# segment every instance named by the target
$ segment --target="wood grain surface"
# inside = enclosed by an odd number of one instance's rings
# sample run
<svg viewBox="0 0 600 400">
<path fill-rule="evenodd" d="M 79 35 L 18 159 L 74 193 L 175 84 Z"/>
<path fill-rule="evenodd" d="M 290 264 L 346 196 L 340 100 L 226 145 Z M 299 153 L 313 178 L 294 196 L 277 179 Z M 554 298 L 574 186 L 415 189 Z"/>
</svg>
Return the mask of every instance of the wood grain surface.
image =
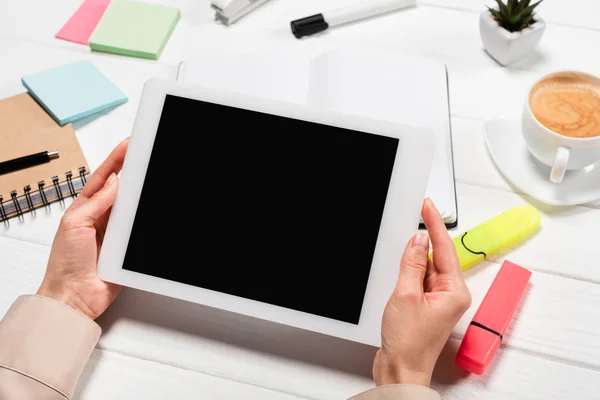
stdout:
<svg viewBox="0 0 600 400">
<path fill-rule="evenodd" d="M 376 46 L 445 61 L 449 70 L 453 139 L 460 224 L 451 234 L 456 235 L 511 207 L 530 203 L 542 212 L 541 230 L 529 241 L 466 272 L 467 282 L 473 296 L 473 305 L 455 329 L 439 361 L 432 385 L 446 399 L 600 399 L 600 267 L 595 252 L 600 234 L 600 202 L 567 208 L 543 206 L 517 190 L 495 169 L 483 142 L 482 123 L 491 117 L 519 115 L 529 86 L 546 73 L 571 69 L 600 74 L 600 3 L 596 0 L 546 0 L 538 10 L 549 26 L 535 54 L 509 67 L 498 66 L 481 48 L 477 16 L 492 0 L 423 0 L 414 8 L 338 28 L 317 37 L 296 40 L 289 31 L 289 20 L 348 4 L 348 0 L 273 0 L 229 28 L 216 24 L 207 0 L 152 1 L 180 7 L 183 16 L 158 62 L 91 52 L 87 47 L 54 39 L 54 34 L 77 8 L 80 1 L 17 0 L 0 6 L 0 98 L 25 91 L 19 84 L 22 75 L 73 61 L 90 59 L 129 96 L 129 103 L 73 125 L 90 167 L 95 170 L 116 144 L 130 134 L 144 81 L 151 77 L 175 78 L 178 62 L 202 55 L 257 52 L 292 52 L 309 56 L 334 48 Z M 229 313 L 128 288 L 99 320 L 104 333 L 79 383 L 75 399 L 342 399 L 374 386 L 370 376 L 374 348 Z M 468 375 L 454 365 L 454 356 L 463 333 L 505 258 L 533 270 L 532 280 L 499 352 L 484 376 Z M 55 205 L 48 211 L 0 226 L 0 316 L 19 294 L 34 293 L 43 276 L 53 238 L 65 206 Z"/>
</svg>

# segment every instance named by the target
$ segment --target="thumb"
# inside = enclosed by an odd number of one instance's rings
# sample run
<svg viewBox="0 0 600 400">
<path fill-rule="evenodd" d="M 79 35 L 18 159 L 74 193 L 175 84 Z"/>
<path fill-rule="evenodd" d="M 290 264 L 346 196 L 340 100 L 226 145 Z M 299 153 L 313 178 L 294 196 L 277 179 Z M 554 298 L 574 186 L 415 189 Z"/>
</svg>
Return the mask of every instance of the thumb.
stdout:
<svg viewBox="0 0 600 400">
<path fill-rule="evenodd" d="M 83 204 L 76 209 L 77 217 L 89 220 L 92 222 L 98 221 L 114 203 L 116 197 L 118 186 L 118 179 L 115 173 L 112 173 L 105 182 L 104 186 Z"/>
<path fill-rule="evenodd" d="M 423 233 L 418 233 L 412 237 L 407 245 L 401 261 L 400 272 L 397 286 L 397 290 L 401 293 L 418 293 L 422 294 L 424 292 L 423 285 L 424 280 L 427 269 L 429 245 L 429 237 Z"/>
</svg>

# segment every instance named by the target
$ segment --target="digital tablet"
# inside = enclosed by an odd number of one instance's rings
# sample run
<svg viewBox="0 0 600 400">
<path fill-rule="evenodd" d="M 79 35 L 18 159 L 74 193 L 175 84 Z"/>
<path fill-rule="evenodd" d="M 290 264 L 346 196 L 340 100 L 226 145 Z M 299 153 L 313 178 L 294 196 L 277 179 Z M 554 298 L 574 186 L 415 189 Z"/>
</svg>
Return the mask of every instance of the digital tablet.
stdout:
<svg viewBox="0 0 600 400">
<path fill-rule="evenodd" d="M 98 274 L 104 280 L 237 313 L 368 344 L 379 345 L 382 311 L 396 284 L 402 253 L 409 238 L 417 231 L 434 149 L 433 135 L 427 130 L 230 93 L 154 78 L 144 86 L 121 177 L 116 201 L 112 209 L 99 260 Z"/>
</svg>

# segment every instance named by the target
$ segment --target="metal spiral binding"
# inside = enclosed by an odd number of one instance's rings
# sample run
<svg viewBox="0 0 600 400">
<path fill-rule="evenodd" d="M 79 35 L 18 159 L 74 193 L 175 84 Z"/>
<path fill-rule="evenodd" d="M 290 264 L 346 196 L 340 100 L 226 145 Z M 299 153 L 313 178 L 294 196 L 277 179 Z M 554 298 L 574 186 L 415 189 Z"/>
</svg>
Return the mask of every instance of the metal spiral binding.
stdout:
<svg viewBox="0 0 600 400">
<path fill-rule="evenodd" d="M 71 171 L 67 171 L 65 174 L 66 176 L 67 184 L 71 197 L 75 198 L 76 196 L 77 198 L 77 194 L 74 187 L 72 180 L 72 173 Z"/>
<path fill-rule="evenodd" d="M 62 191 L 60 187 L 59 180 L 58 176 L 55 176 L 51 178 L 58 197 L 59 201 L 64 201 L 64 197 L 62 193 Z"/>
<path fill-rule="evenodd" d="M 28 211 L 35 211 L 35 207 L 30 193 L 31 189 L 30 185 L 28 185 L 24 187 L 24 192 L 26 200 L 28 207 Z"/>
<path fill-rule="evenodd" d="M 45 194 L 44 188 L 45 184 L 45 180 L 44 182 L 43 180 L 38 182 L 38 190 L 40 194 L 40 197 L 44 206 L 44 207 L 49 206 L 49 203 Z"/>
<path fill-rule="evenodd" d="M 4 204 L 4 198 L 0 194 L 0 222 L 5 222 L 9 220 L 9 212 L 11 217 L 16 216 L 21 217 L 26 213 L 31 211 L 35 212 L 36 208 L 50 206 L 53 202 L 58 201 L 63 202 L 68 197 L 76 198 L 87 182 L 86 176 L 87 172 L 87 167 L 80 167 L 78 170 L 80 182 L 74 181 L 74 175 L 72 171 L 65 172 L 66 180 L 60 181 L 58 175 L 51 178 L 52 184 L 56 197 L 52 191 L 46 193 L 46 190 L 51 190 L 51 187 L 47 186 L 44 180 L 38 181 L 37 186 L 37 191 L 33 190 L 30 184 L 23 187 L 23 195 L 19 196 L 16 190 L 10 191 L 10 198 Z M 63 192 L 64 188 L 68 189 L 69 193 Z M 39 200 L 36 198 L 39 192 Z"/>
<path fill-rule="evenodd" d="M 8 218 L 7 214 L 4 207 L 3 201 L 3 197 L 4 196 L 0 195 L 0 217 L 2 221 L 6 221 Z"/>
<path fill-rule="evenodd" d="M 85 179 L 86 169 L 85 167 L 80 167 L 79 170 L 79 174 L 80 178 L 83 183 L 84 187 L 87 182 L 86 177 Z"/>
<path fill-rule="evenodd" d="M 21 207 L 17 198 L 17 192 L 13 190 L 13 191 L 10 192 L 11 198 L 15 207 L 16 212 L 19 217 L 23 215 L 23 212 Z"/>
</svg>

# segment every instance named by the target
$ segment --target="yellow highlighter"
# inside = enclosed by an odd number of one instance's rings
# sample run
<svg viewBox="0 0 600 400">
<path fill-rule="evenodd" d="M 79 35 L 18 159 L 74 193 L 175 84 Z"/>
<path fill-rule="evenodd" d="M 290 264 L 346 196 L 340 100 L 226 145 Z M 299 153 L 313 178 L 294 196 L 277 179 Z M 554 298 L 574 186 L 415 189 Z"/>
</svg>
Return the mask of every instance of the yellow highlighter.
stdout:
<svg viewBox="0 0 600 400">
<path fill-rule="evenodd" d="M 540 223 L 540 214 L 534 207 L 527 205 L 514 208 L 496 216 L 453 239 L 462 270 L 465 271 L 476 264 L 497 253 L 513 246 L 525 240 L 538 230 Z"/>
</svg>

